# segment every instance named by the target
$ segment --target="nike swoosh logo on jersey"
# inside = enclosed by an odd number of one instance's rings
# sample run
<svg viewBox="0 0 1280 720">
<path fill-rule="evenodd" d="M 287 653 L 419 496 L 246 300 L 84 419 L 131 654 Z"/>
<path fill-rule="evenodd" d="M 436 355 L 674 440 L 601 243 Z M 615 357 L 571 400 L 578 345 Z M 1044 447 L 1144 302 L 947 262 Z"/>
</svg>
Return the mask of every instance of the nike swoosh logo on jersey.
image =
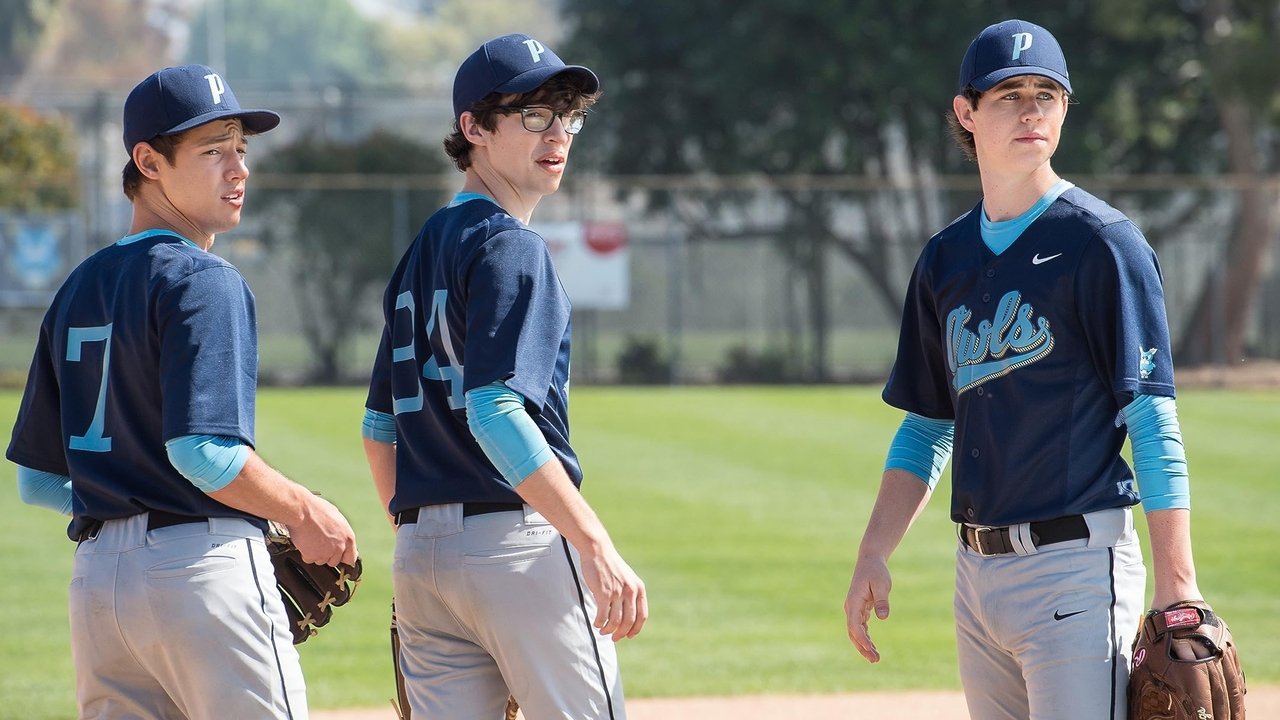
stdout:
<svg viewBox="0 0 1280 720">
<path fill-rule="evenodd" d="M 1061 256 L 1064 253 L 1060 253 L 1042 258 L 1036 253 L 1033 257 L 1031 261 L 1033 265 L 1039 265 L 1052 260 Z"/>
<path fill-rule="evenodd" d="M 1060 621 L 1070 617 L 1084 613 L 1087 611 L 1083 610 L 1081 611 L 1070 612 L 1064 614 L 1059 611 L 1055 611 L 1054 616 L 1055 621 Z"/>
</svg>

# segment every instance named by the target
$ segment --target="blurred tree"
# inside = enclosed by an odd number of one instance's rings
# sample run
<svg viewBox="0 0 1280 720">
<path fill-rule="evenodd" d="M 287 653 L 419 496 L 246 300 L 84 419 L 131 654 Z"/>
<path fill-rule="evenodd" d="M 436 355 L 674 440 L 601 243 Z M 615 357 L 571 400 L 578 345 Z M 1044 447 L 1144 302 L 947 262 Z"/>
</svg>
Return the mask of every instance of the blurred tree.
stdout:
<svg viewBox="0 0 1280 720">
<path fill-rule="evenodd" d="M 772 236 L 803 282 L 796 287 L 808 319 L 789 324 L 808 327 L 808 343 L 790 342 L 809 380 L 826 380 L 830 249 L 841 252 L 862 268 L 889 313 L 897 313 L 902 298 L 895 271 L 944 220 L 945 212 L 929 205 L 932 188 L 920 188 L 918 168 L 940 165 L 947 140 L 940 121 L 952 95 L 951 82 L 969 36 L 953 29 L 982 24 L 962 21 L 967 3 L 784 0 L 690 3 L 674 0 L 606 3 L 566 0 L 563 15 L 575 21 L 564 55 L 591 66 L 604 79 L 605 99 L 592 119 L 611 130 L 616 141 L 604 148 L 606 168 L 615 173 L 755 175 L 760 186 L 783 200 L 784 212 L 743 219 L 741 207 L 758 199 L 758 193 L 652 193 L 653 204 L 674 209 L 691 228 L 690 239 Z M 779 183 L 776 178 L 793 175 L 865 175 L 880 179 L 882 189 L 863 193 L 839 193 Z"/>
<path fill-rule="evenodd" d="M 1208 83 L 1224 141 L 1225 166 L 1220 169 L 1242 181 L 1235 227 L 1230 232 L 1222 265 L 1201 293 L 1179 349 L 1179 360 L 1193 366 L 1211 361 L 1233 363 L 1245 358 L 1247 328 L 1258 296 L 1269 243 L 1277 236 L 1278 224 L 1274 209 L 1278 201 L 1266 178 L 1280 169 L 1280 145 L 1272 129 L 1280 114 L 1280 97 L 1274 73 L 1280 61 L 1280 6 L 1269 0 L 1208 0 L 1202 9 L 1200 38 L 1203 45 Z"/>
<path fill-rule="evenodd" d="M 554 47 L 560 37 L 561 27 L 555 11 L 556 0 L 524 0 L 518 3 L 507 0 L 415 0 L 410 11 L 383 23 L 388 43 L 388 53 L 393 59 L 398 75 L 409 87 L 449 89 L 459 62 L 489 38 L 512 32 L 522 32 L 533 36 Z"/>
<path fill-rule="evenodd" d="M 76 207 L 78 199 L 77 161 L 74 150 L 74 139 L 68 126 L 59 120 L 42 117 L 30 109 L 0 102 L 0 208 L 22 211 L 68 209 Z"/>
<path fill-rule="evenodd" d="M 7 0 L 0 4 L 0 68 L 4 68 L 4 77 L 0 78 L 0 82 L 5 84 L 13 78 L 19 75 L 35 52 L 40 36 L 54 11 L 57 0 Z"/>
<path fill-rule="evenodd" d="M 332 85 L 342 88 L 395 85 L 398 79 L 387 72 L 388 65 L 376 24 L 356 11 L 349 0 L 310 0 L 301 3 L 290 0 L 206 0 L 192 22 L 185 62 L 209 64 L 219 70 L 234 87 L 285 88 L 308 89 Z"/>
<path fill-rule="evenodd" d="M 1272 209 L 1278 199 L 1266 178 L 1280 169 L 1280 146 L 1272 128 L 1280 116 L 1280 95 L 1273 71 L 1280 62 L 1280 8 L 1274 0 L 1202 0 L 1171 3 L 1161 0 L 1133 0 L 1122 4 L 1095 0 L 1079 8 L 1064 6 L 1045 11 L 1045 21 L 1066 48 L 1081 103 L 1072 107 L 1054 165 L 1058 170 L 1141 175 L 1171 173 L 1226 176 L 1218 188 L 1187 189 L 1156 198 L 1149 192 L 1119 190 L 1111 195 L 1114 203 L 1147 209 L 1143 231 L 1156 248 L 1176 229 L 1224 208 L 1222 188 L 1231 190 L 1229 220 L 1220 227 L 1221 258 L 1204 266 L 1205 275 L 1192 312 L 1175 334 L 1181 338 L 1175 350 L 1178 363 L 1185 366 L 1238 361 L 1246 355 L 1246 333 L 1259 293 L 1267 248 L 1279 230 Z"/>
<path fill-rule="evenodd" d="M 167 25 L 175 21 L 177 9 L 171 7 L 173 0 L 57 0 L 52 4 L 36 47 L 13 89 L 12 97 L 22 98 L 54 88 L 64 92 L 90 89 L 99 90 L 112 86 L 127 88 L 158 68 L 170 63 L 171 35 Z M 12 0 L 19 5 L 28 0 Z M 0 4 L 9 7 L 10 0 Z"/>
<path fill-rule="evenodd" d="M 810 342 L 806 352 L 809 380 L 826 379 L 828 250 L 839 252 L 861 267 L 887 313 L 900 313 L 901 273 L 926 239 L 964 208 L 946 207 L 935 174 L 974 171 L 949 141 L 945 128 L 961 57 L 972 36 L 1000 18 L 1019 17 L 1050 27 L 1066 50 L 1080 104 L 1072 106 L 1054 166 L 1061 173 L 1240 173 L 1257 177 L 1274 170 L 1279 154 L 1265 122 L 1276 114 L 1277 96 L 1272 72 L 1280 60 L 1276 3 L 1263 0 L 1133 0 L 1123 3 L 1093 0 L 1037 5 L 1033 10 L 1010 0 L 895 0 L 744 0 L 692 3 L 681 0 L 564 0 L 563 16 L 574 21 L 563 55 L 593 67 L 603 78 L 606 96 L 592 122 L 608 129 L 613 142 L 596 147 L 605 167 L 612 173 L 750 175 L 784 202 L 786 211 L 755 220 L 742 210 L 759 195 L 651 192 L 651 204 L 674 209 L 691 226 L 691 237 L 772 236 L 803 279 Z M 1256 246 L 1271 237 L 1244 192 L 1229 263 L 1239 269 L 1232 308 L 1243 324 L 1257 281 Z M 1188 201 L 1189 191 L 1162 200 L 1168 224 L 1143 227 L 1153 241 L 1211 203 Z M 793 185 L 777 179 L 792 175 L 861 176 L 872 181 L 856 192 L 820 192 L 818 183 Z M 1191 348 L 1208 348 L 1208 324 L 1194 324 L 1184 333 L 1183 362 L 1202 361 Z M 1228 357 L 1237 357 L 1244 333 L 1228 332 Z M 1149 206 L 1153 197 L 1133 194 L 1126 201 Z"/>
<path fill-rule="evenodd" d="M 376 133 L 355 144 L 342 144 L 306 137 L 278 150 L 259 164 L 258 195 L 267 221 L 264 241 L 278 251 L 291 252 L 294 289 L 305 338 L 313 354 L 310 380 L 329 384 L 341 380 L 342 356 L 354 332 L 368 325 L 360 322 L 379 303 L 371 294 L 380 293 L 401 252 L 413 238 L 419 224 L 442 203 L 440 191 L 412 189 L 407 178 L 402 186 L 389 176 L 444 173 L 446 169 L 442 152 L 389 133 Z"/>
</svg>

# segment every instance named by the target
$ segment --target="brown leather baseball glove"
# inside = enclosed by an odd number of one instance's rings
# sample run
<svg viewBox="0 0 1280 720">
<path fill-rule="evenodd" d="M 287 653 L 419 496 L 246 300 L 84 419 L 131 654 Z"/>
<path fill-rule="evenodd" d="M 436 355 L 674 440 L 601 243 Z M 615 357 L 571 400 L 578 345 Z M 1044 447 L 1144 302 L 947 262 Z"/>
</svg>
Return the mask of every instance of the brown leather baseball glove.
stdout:
<svg viewBox="0 0 1280 720">
<path fill-rule="evenodd" d="M 362 561 L 357 557 L 354 566 L 341 563 L 336 567 L 305 562 L 291 539 L 287 528 L 271 520 L 267 536 L 267 545 L 275 571 L 277 584 L 288 615 L 294 644 L 301 644 L 332 619 L 332 607 L 344 605 L 351 599 L 362 575 Z"/>
<path fill-rule="evenodd" d="M 1229 628 L 1205 602 L 1178 602 L 1162 611 L 1151 611 L 1143 619 L 1133 646 L 1133 657 L 1128 689 L 1129 720 L 1243 720 L 1245 716 L 1244 696 L 1246 692 L 1245 679 Z"/>
</svg>

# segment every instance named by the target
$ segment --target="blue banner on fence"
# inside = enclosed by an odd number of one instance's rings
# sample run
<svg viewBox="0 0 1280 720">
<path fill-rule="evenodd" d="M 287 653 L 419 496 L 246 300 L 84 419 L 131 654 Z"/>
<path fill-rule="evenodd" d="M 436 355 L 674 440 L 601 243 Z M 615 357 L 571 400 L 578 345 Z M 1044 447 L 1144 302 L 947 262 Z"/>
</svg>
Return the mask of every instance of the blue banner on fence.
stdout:
<svg viewBox="0 0 1280 720">
<path fill-rule="evenodd" d="M 84 248 L 83 225 L 78 212 L 39 214 L 0 213 L 0 307 L 42 307 L 48 305 L 54 293 L 77 262 L 83 257 Z"/>
</svg>

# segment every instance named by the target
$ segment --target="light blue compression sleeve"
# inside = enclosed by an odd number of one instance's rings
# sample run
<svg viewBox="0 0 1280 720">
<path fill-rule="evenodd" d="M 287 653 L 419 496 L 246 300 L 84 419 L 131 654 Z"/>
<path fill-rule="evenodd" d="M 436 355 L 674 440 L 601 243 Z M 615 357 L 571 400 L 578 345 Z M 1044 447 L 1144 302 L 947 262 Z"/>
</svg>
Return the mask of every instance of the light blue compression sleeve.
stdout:
<svg viewBox="0 0 1280 720">
<path fill-rule="evenodd" d="M 166 442 L 167 454 L 172 465 L 196 487 L 206 493 L 219 490 L 227 486 L 239 473 L 249 458 L 249 448 L 237 438 L 209 435 L 187 435 Z"/>
<path fill-rule="evenodd" d="M 525 409 L 524 398 L 500 381 L 467 392 L 465 398 L 469 429 L 488 458 L 513 488 L 554 456 L 545 438 Z"/>
<path fill-rule="evenodd" d="M 72 515 L 72 497 L 71 480 L 68 476 L 32 469 L 18 464 L 17 477 L 20 498 L 24 503 L 53 510 L 64 515 Z"/>
<path fill-rule="evenodd" d="M 384 443 L 393 444 L 397 442 L 396 428 L 394 415 L 375 411 L 366 407 L 362 423 L 362 436 L 367 439 Z"/>
<path fill-rule="evenodd" d="M 955 428 L 954 421 L 932 419 L 908 412 L 891 443 L 885 465 L 885 470 L 898 469 L 912 473 L 926 483 L 931 490 L 935 487 L 945 466 L 952 454 Z"/>
<path fill-rule="evenodd" d="M 1122 411 L 1130 438 L 1135 472 L 1145 512 L 1177 508 L 1190 508 L 1190 491 L 1187 465 L 1174 398 L 1138 394 Z"/>
</svg>

